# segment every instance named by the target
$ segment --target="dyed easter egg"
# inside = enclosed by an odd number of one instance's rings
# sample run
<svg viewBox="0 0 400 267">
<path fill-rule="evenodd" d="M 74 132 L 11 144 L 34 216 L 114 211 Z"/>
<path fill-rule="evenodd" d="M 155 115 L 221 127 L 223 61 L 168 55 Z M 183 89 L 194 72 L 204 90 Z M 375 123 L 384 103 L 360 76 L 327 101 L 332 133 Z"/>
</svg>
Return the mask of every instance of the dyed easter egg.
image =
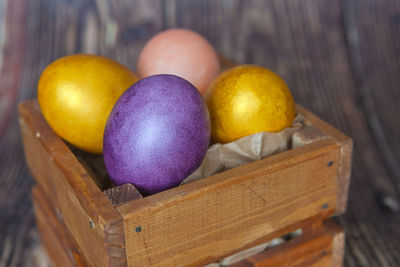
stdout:
<svg viewBox="0 0 400 267">
<path fill-rule="evenodd" d="M 41 111 L 44 117 L 53 130 L 64 139 L 75 146 L 83 150 L 94 153 L 102 153 L 103 143 L 103 135 L 106 122 L 114 104 L 123 92 L 139 79 L 129 69 L 115 61 L 101 56 L 80 54 L 67 56 L 59 59 L 50 64 L 42 73 L 38 85 L 38 100 Z"/>
<path fill-rule="evenodd" d="M 207 107 L 202 97 L 196 88 L 184 79 L 173 75 L 155 75 L 143 79 L 136 83 L 125 92 L 116 103 L 107 121 L 104 136 L 104 161 L 112 182 L 116 185 L 127 183 L 133 184 L 142 194 L 147 195 L 156 193 L 178 185 L 184 179 L 200 166 L 209 144 L 210 134 L 210 123 Z"/>
<path fill-rule="evenodd" d="M 213 82 L 206 98 L 210 114 L 212 129 L 212 140 L 215 142 L 225 143 L 230 142 L 245 136 L 264 131 L 269 132 L 278 132 L 291 125 L 296 114 L 294 101 L 290 90 L 284 80 L 269 69 L 254 65 L 242 65 L 226 71 L 217 77 Z"/>
<path fill-rule="evenodd" d="M 143 78 L 151 75 L 160 74 L 173 74 L 184 78 L 190 82 L 204 95 L 208 87 L 212 81 L 220 72 L 220 63 L 216 52 L 209 42 L 199 34 L 190 30 L 180 29 L 172 29 L 161 32 L 147 42 L 140 54 L 137 66 L 138 75 Z"/>
</svg>

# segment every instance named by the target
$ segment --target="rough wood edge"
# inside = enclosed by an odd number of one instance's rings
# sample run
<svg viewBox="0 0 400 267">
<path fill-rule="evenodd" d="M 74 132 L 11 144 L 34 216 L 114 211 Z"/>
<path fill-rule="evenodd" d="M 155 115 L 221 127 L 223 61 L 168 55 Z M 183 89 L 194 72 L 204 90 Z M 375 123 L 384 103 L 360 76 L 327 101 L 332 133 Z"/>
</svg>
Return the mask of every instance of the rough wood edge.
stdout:
<svg viewBox="0 0 400 267">
<path fill-rule="evenodd" d="M 115 234 L 119 232 L 119 233 L 123 233 L 123 229 L 120 224 L 117 223 L 119 222 L 112 222 L 104 226 L 105 234 L 110 237 L 105 239 L 106 248 L 109 241 L 115 240 Z M 22 116 L 29 117 L 30 115 L 26 113 L 32 111 L 32 106 L 35 106 L 34 101 L 28 101 L 27 106 L 29 103 L 30 107 L 28 107 L 24 106 L 24 103 L 19 105 L 19 109 L 21 115 L 22 113 Z M 121 251 L 122 248 L 117 249 L 113 244 L 109 244 L 111 245 L 107 248 L 110 252 L 111 257 L 114 257 L 111 255 L 115 255 L 116 251 Z M 65 143 L 63 143 L 61 139 L 56 136 L 62 143 L 65 147 L 67 149 L 63 151 L 51 151 L 51 149 L 45 145 L 46 149 L 49 153 L 52 152 L 60 153 L 65 152 L 70 152 L 68 148 L 66 147 Z M 47 123 L 43 123 L 48 129 L 43 130 L 42 128 L 40 132 L 41 136 L 48 134 L 50 133 L 45 133 L 46 131 L 51 133 L 54 137 L 54 134 L 48 126 Z M 85 208 L 90 210 L 90 204 L 92 202 L 87 199 L 83 199 L 85 200 L 79 199 L 84 203 L 82 203 Z M 62 161 L 56 159 L 58 157 L 54 158 L 57 164 L 61 169 L 65 171 L 67 170 L 66 166 L 64 166 Z M 341 182 L 345 185 L 339 187 L 341 188 L 345 187 L 342 189 L 341 194 L 345 194 L 347 197 L 347 193 L 345 193 L 348 187 L 348 184 Z M 73 186 L 74 190 L 76 190 L 77 186 L 81 186 L 82 183 L 79 183 L 79 185 L 74 184 L 75 180 L 71 182 L 71 179 L 68 179 L 72 187 Z M 29 125 L 32 131 L 38 128 L 33 129 L 32 127 L 32 123 L 38 122 L 34 120 L 38 118 L 33 118 L 33 122 L 31 121 L 27 123 L 31 125 Z M 343 173 L 346 171 L 342 170 L 346 167 L 344 164 L 340 164 L 341 168 L 339 169 L 339 173 Z M 86 188 L 87 192 L 93 191 L 93 187 L 99 189 L 95 186 L 89 185 L 90 189 L 90 190 Z M 43 121 L 44 120 L 41 116 L 40 111 L 37 110 L 37 107 L 33 107 L 37 111 L 33 111 L 39 114 Z M 334 135 L 330 135 L 334 138 L 339 138 L 338 140 L 340 140 L 340 136 L 335 134 Z M 338 145 L 342 145 L 345 141 L 342 140 Z M 345 162 L 344 157 L 341 157 L 341 162 Z M 84 182 L 90 184 L 90 179 L 89 180 Z M 84 180 L 83 177 L 79 177 L 78 179 Z M 325 133 L 329 134 L 329 131 L 327 132 L 321 129 Z M 84 169 L 80 166 L 79 166 L 75 168 L 79 168 Z M 100 216 L 101 216 L 99 211 L 99 213 L 95 212 L 96 215 L 96 213 Z M 315 126 L 315 125 L 311 120 L 311 124 Z M 90 177 L 86 177 L 88 176 L 87 174 L 85 178 L 90 178 Z M 342 202 L 346 203 L 346 200 L 342 201 Z M 336 211 L 340 210 L 338 207 Z M 346 149 L 342 150 L 346 152 Z M 73 159 L 76 160 L 73 156 L 72 154 Z M 65 158 L 61 159 L 65 161 Z M 339 200 L 338 203 L 342 203 Z M 44 142 L 41 140 L 43 145 Z M 94 193 L 99 193 L 97 192 L 91 192 Z M 101 193 L 101 191 L 97 190 L 98 191 Z M 38 126 L 42 126 L 44 125 L 40 125 Z M 328 127 L 332 127 L 330 126 L 328 125 Z M 119 215 L 118 212 L 117 215 Z M 40 121 L 39 124 L 41 123 Z M 69 165 L 68 168 L 70 167 Z M 69 174 L 71 173 L 70 171 Z M 344 199 L 343 197 L 342 200 Z"/>
<path fill-rule="evenodd" d="M 68 182 L 76 192 L 76 196 L 94 222 L 105 223 L 108 221 L 112 221 L 116 218 L 120 217 L 108 199 L 104 195 L 95 183 L 89 173 L 85 170 L 65 143 L 59 136 L 55 134 L 45 120 L 41 113 L 36 100 L 30 100 L 19 103 L 18 107 L 21 127 L 26 126 L 37 138 L 52 159 L 58 167 L 65 175 Z"/>
<path fill-rule="evenodd" d="M 51 229 L 56 229 L 51 231 L 54 236 L 52 238 L 52 242 L 56 242 L 63 247 L 63 251 L 60 251 L 61 255 L 64 251 L 66 257 L 67 256 L 71 261 L 61 263 L 57 265 L 61 267 L 66 265 L 70 266 L 90 266 L 87 260 L 77 244 L 73 239 L 73 237 L 63 222 L 61 217 L 56 215 L 56 213 L 49 200 L 39 186 L 35 186 L 32 190 L 32 193 L 36 209 L 42 212 L 46 220 L 47 226 Z M 114 259 L 108 262 L 108 266 L 126 266 L 126 262 L 123 258 L 121 261 L 121 255 L 125 255 L 125 248 L 118 245 L 121 239 L 124 238 L 122 224 L 116 223 L 118 224 L 110 224 L 106 226 L 105 231 L 106 232 L 105 239 L 106 250 L 110 258 Z M 53 262 L 53 263 L 60 262 L 56 255 L 50 248 L 45 249 L 50 252 L 49 255 Z M 41 233 L 41 237 L 44 239 L 49 238 Z"/>
<path fill-rule="evenodd" d="M 340 143 L 341 147 L 340 160 L 338 170 L 338 195 L 336 215 L 342 214 L 346 211 L 348 199 L 349 190 L 351 173 L 352 158 L 353 144 L 353 140 L 349 139 Z"/>
<path fill-rule="evenodd" d="M 128 183 L 117 186 L 115 186 L 104 191 L 103 192 L 110 200 L 114 206 L 117 206 L 133 200 L 143 198 L 143 197 L 139 191 L 132 184 Z"/>
<path fill-rule="evenodd" d="M 269 157 L 240 166 L 230 170 L 215 174 L 204 179 L 200 179 L 196 181 L 173 188 L 150 196 L 125 203 L 117 207 L 117 209 L 125 220 L 131 216 L 137 216 L 138 212 L 154 212 L 165 207 L 172 205 L 178 201 L 183 201 L 197 196 L 200 194 L 207 194 L 211 190 L 215 190 L 238 182 L 247 179 L 252 175 L 256 175 L 261 172 L 265 174 L 271 172 L 293 165 L 296 162 L 302 162 L 314 157 L 317 157 L 329 150 L 333 150 L 338 149 L 337 144 L 330 139 L 322 139 L 304 146 L 273 155 Z"/>
<path fill-rule="evenodd" d="M 140 233 L 140 238 L 136 236 L 135 227 L 145 225 L 149 222 L 150 225 L 154 226 L 151 222 L 155 215 L 160 218 L 160 212 L 171 207 L 177 207 L 178 211 L 182 203 L 191 203 L 197 199 L 205 199 L 207 195 L 214 194 L 222 195 L 222 190 L 228 190 L 237 185 L 244 184 L 258 177 L 264 177 L 295 165 L 304 163 L 310 161 L 318 162 L 328 167 L 327 163 L 331 160 L 335 162 L 330 172 L 332 196 L 329 202 L 329 214 L 324 214 L 325 218 L 332 216 L 335 210 L 336 200 L 335 184 L 339 155 L 339 146 L 330 139 L 324 139 L 299 148 L 272 156 L 265 159 L 248 164 L 242 166 L 198 181 L 162 192 L 161 193 L 127 203 L 121 206 L 117 207 L 124 219 L 126 230 L 127 245 L 132 240 L 139 240 L 135 242 L 140 250 L 148 250 L 154 254 L 156 250 L 152 248 L 160 245 L 139 244 L 144 240 L 148 240 L 147 233 Z M 172 254 L 168 257 L 162 256 L 162 260 L 156 262 L 161 266 L 165 266 L 179 260 L 179 264 L 205 264 L 240 250 L 259 244 L 275 237 L 279 230 L 295 222 L 294 220 L 284 225 L 277 225 L 269 232 L 258 236 L 251 240 L 247 239 L 245 245 L 237 246 L 237 251 L 232 248 L 228 248 L 214 253 L 212 257 L 194 259 L 191 261 L 187 259 L 182 259 L 177 255 Z M 187 245 L 187 249 L 180 247 L 182 254 L 188 255 L 194 251 L 190 241 L 183 241 Z M 156 264 L 148 258 L 141 257 L 140 262 L 137 260 L 136 264 L 144 264 L 147 258 L 147 264 Z M 128 261 L 135 261 L 134 255 L 138 252 L 132 251 L 128 256 Z M 296 220 L 302 220 L 309 216 L 319 214 L 322 210 L 317 213 L 306 215 Z M 257 228 L 254 224 L 248 227 Z M 168 233 L 176 231 L 169 229 Z M 321 202 L 320 207 L 323 207 L 323 202 Z M 197 246 L 200 247 L 200 240 Z M 201 247 L 205 244 L 201 242 Z M 225 230 L 230 227 L 224 227 Z"/>
<path fill-rule="evenodd" d="M 327 219 L 319 228 L 303 233 L 303 235 L 294 239 L 243 260 L 234 264 L 230 265 L 230 267 L 261 267 L 265 266 L 272 267 L 280 267 L 284 262 L 285 266 L 327 266 L 338 267 L 342 266 L 344 251 L 344 232 L 342 228 L 330 219 Z"/>
<path fill-rule="evenodd" d="M 317 129 L 315 127 L 306 125 L 306 126 L 294 132 L 292 136 L 292 149 L 303 146 L 308 144 L 325 138 L 329 138 L 329 137 L 325 135 Z"/>
<path fill-rule="evenodd" d="M 353 143 L 352 139 L 330 125 L 300 105 L 296 105 L 297 110 L 304 115 L 307 124 L 313 126 L 325 134 L 331 137 L 340 147 L 340 155 L 338 171 L 337 187 L 338 193 L 337 203 L 336 210 L 336 215 L 339 215 L 345 212 L 347 206 L 349 190 L 351 173 L 352 161 Z"/>
<path fill-rule="evenodd" d="M 104 226 L 97 223 L 90 217 L 76 195 L 77 194 L 68 182 L 68 179 L 63 171 L 59 169 L 57 165 L 52 158 L 51 154 L 44 148 L 37 135 L 28 128 L 22 120 L 21 127 L 25 151 L 27 158 L 27 163 L 40 188 L 45 192 L 48 202 L 52 203 L 57 215 L 59 219 L 63 221 L 65 225 L 84 254 L 90 264 L 101 266 L 107 266 L 109 259 L 104 243 Z"/>
<path fill-rule="evenodd" d="M 286 227 L 282 228 L 277 231 L 266 236 L 259 240 L 263 242 L 269 241 L 277 237 L 281 237 L 291 232 L 301 229 L 302 234 L 288 241 L 286 241 L 276 246 L 272 247 L 268 249 L 272 249 L 280 250 L 284 244 L 295 239 L 302 236 L 305 232 L 309 235 L 315 233 L 315 230 L 319 230 L 315 228 L 312 229 L 309 227 L 317 222 L 321 228 L 323 220 L 329 220 L 328 217 L 333 215 L 334 211 L 332 210 L 308 218 L 304 220 L 295 223 Z M 229 265 L 235 267 L 235 266 L 240 267 L 253 266 L 247 259 L 254 257 L 258 257 L 259 254 L 265 253 L 265 251 L 256 254 L 245 259 Z M 304 229 L 308 229 L 309 231 L 304 231 Z"/>
<path fill-rule="evenodd" d="M 123 267 L 127 266 L 126 250 L 125 243 L 125 237 L 123 224 L 121 218 L 121 221 L 117 221 L 112 223 L 107 224 L 104 229 L 105 232 L 104 243 L 108 258 L 108 266 Z"/>
<path fill-rule="evenodd" d="M 57 167 L 62 174 L 68 184 L 72 187 L 74 195 L 90 218 L 97 232 L 101 235 L 107 255 L 108 266 L 126 266 L 126 261 L 125 240 L 122 219 L 121 215 L 117 212 L 112 204 L 94 182 L 85 169 L 81 166 L 79 162 L 62 139 L 53 132 L 43 117 L 35 100 L 21 102 L 18 107 L 20 118 L 20 123 L 22 134 L 30 135 L 36 137 L 35 142 L 37 141 Z M 40 184 L 41 178 L 35 177 Z M 29 165 L 31 172 L 34 167 Z M 27 148 L 25 143 L 24 145 L 25 153 Z"/>
<path fill-rule="evenodd" d="M 52 263 L 56 266 L 88 266 L 87 261 L 65 226 L 62 221 L 59 220 L 54 209 L 51 207 L 51 203 L 46 198 L 42 189 L 36 185 L 31 189 L 32 195 L 33 203 L 37 225 L 43 245 L 48 256 Z"/>
<path fill-rule="evenodd" d="M 76 148 L 69 144 L 69 147 L 76 158 L 82 166 L 88 173 L 94 181 L 101 191 L 103 191 L 112 188 L 112 184 L 106 171 L 102 155 L 96 155 L 85 152 Z M 99 165 L 102 164 L 103 166 Z"/>
<path fill-rule="evenodd" d="M 333 238 L 332 260 L 332 266 L 335 267 L 339 267 L 343 266 L 345 250 L 345 233 L 343 228 L 335 222 L 332 220 L 326 220 L 324 223 L 329 230 Z"/>
</svg>

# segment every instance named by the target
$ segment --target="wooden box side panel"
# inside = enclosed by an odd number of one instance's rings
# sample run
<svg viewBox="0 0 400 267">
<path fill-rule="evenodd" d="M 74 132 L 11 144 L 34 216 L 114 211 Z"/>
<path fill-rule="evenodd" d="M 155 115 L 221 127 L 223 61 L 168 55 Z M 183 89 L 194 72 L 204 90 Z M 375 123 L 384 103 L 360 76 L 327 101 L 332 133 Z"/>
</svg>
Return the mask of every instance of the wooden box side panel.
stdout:
<svg viewBox="0 0 400 267">
<path fill-rule="evenodd" d="M 232 267 L 281 267 L 285 266 L 324 267 L 339 267 L 343 265 L 344 247 L 344 232 L 342 228 L 330 219 L 328 219 L 322 226 L 321 228 L 311 232 L 305 232 L 302 236 L 278 246 L 267 250 L 230 266 Z"/>
<path fill-rule="evenodd" d="M 76 159 L 63 141 L 56 135 L 52 131 L 42 116 L 34 101 L 21 103 L 19 107 L 20 117 L 20 124 L 27 164 L 33 176 L 48 198 L 53 202 L 57 212 L 62 218 L 69 231 L 91 265 L 96 266 L 126 266 L 125 241 L 123 230 L 122 218 L 109 201 L 94 183 L 85 170 Z"/>
<path fill-rule="evenodd" d="M 330 140 L 326 139 L 218 174 L 213 176 L 117 207 L 124 219 L 128 266 L 190 266 L 205 264 L 262 242 L 264 237 L 273 238 L 271 234 L 302 220 L 318 215 L 327 217 L 333 214 L 336 204 L 336 181 L 339 153 L 339 146 Z M 332 161 L 333 165 L 327 164 Z"/>
<path fill-rule="evenodd" d="M 48 199 L 44 196 L 44 192 L 37 186 L 32 187 L 32 193 L 33 203 L 37 226 L 40 233 L 41 240 L 47 254 L 54 266 L 73 267 L 80 266 L 82 267 L 87 266 L 87 261 L 83 258 L 82 253 L 78 248 L 73 239 L 72 239 L 65 226 L 58 218 Z"/>
<path fill-rule="evenodd" d="M 344 213 L 346 209 L 348 197 L 350 181 L 352 161 L 353 144 L 353 140 L 330 125 L 322 120 L 318 117 L 306 109 L 297 104 L 296 109 L 303 114 L 306 120 L 307 124 L 311 125 L 318 129 L 323 133 L 332 138 L 340 147 L 340 156 L 338 169 L 337 190 L 338 196 L 336 209 L 335 213 L 338 215 Z"/>
</svg>

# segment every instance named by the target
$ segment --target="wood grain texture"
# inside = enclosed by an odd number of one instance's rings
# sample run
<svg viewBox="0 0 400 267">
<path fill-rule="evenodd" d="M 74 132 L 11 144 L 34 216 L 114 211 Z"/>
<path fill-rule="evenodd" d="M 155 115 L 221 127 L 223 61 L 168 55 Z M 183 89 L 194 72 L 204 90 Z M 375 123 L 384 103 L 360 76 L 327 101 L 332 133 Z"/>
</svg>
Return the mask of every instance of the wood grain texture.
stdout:
<svg viewBox="0 0 400 267">
<path fill-rule="evenodd" d="M 18 89 L 25 83 L 21 78 L 26 72 L 26 66 L 28 34 L 28 1 L 0 1 L 0 50 L 0 146 L 0 261 L 0 266 L 15 266 L 24 265 L 29 266 L 28 260 L 35 263 L 35 257 L 31 257 L 32 253 L 38 242 L 37 232 L 34 228 L 34 220 L 30 195 L 30 189 L 33 183 L 23 159 L 23 153 L 18 124 L 18 115 L 15 108 L 20 99 L 34 96 L 34 91 Z"/>
<path fill-rule="evenodd" d="M 347 211 L 340 219 L 347 232 L 345 266 L 396 266 L 400 260 L 400 235 L 399 154 L 400 138 L 397 111 L 399 100 L 399 53 L 400 49 L 399 4 L 398 0 L 317 0 L 313 1 L 301 0 L 192 1 L 182 0 L 161 1 L 155 0 L 78 1 L 46 0 L 0 0 L 0 55 L 1 59 L 0 84 L 0 123 L 1 127 L 0 146 L 0 265 L 11 266 L 28 266 L 32 245 L 37 244 L 31 201 L 29 194 L 33 182 L 26 168 L 19 131 L 16 107 L 19 101 L 36 98 L 36 86 L 40 73 L 52 60 L 70 53 L 94 52 L 114 58 L 134 69 L 138 50 L 151 35 L 162 29 L 175 26 L 191 28 L 198 31 L 211 41 L 220 53 L 240 63 L 257 63 L 277 71 L 289 84 L 297 101 L 354 139 L 353 171 Z"/>
<path fill-rule="evenodd" d="M 37 226 L 40 232 L 42 244 L 45 248 L 52 262 L 55 266 L 76 267 L 82 267 L 87 266 L 87 262 L 83 257 L 83 253 L 78 248 L 75 242 L 71 237 L 66 227 L 57 216 L 48 198 L 46 197 L 44 192 L 36 185 L 32 190 L 32 195 Z"/>
<path fill-rule="evenodd" d="M 278 247 L 274 247 L 230 266 L 232 267 L 292 267 L 296 266 L 335 267 L 341 267 L 344 253 L 344 239 L 342 238 L 344 234 L 343 229 L 331 220 L 327 220 L 326 222 L 312 232 L 303 233 L 303 235 L 287 242 Z"/>
<path fill-rule="evenodd" d="M 21 129 L 28 166 L 39 185 L 54 204 L 55 211 L 65 223 L 74 240 L 91 265 L 130 266 L 158 265 L 163 266 L 176 266 L 197 265 L 217 260 L 226 255 L 256 244 L 262 240 L 278 237 L 284 229 L 316 216 L 323 218 L 332 215 L 337 205 L 337 182 L 340 164 L 340 146 L 335 139 L 328 138 L 257 161 L 211 177 L 148 197 L 131 201 L 116 208 L 124 220 L 124 230 L 119 215 L 115 218 L 111 217 L 115 212 L 112 206 L 98 206 L 101 202 L 108 203 L 100 190 L 66 145 L 50 128 L 44 120 L 35 101 L 27 101 L 19 105 Z M 57 232 L 50 229 L 43 238 L 58 243 L 59 248 L 63 249 L 63 238 L 57 239 Z M 42 226 L 45 222 L 38 205 L 39 227 L 42 233 L 46 233 Z M 104 258 L 92 258 L 105 249 Z M 47 242 L 47 248 L 54 259 L 56 251 L 49 247 Z M 149 230 L 138 239 L 137 234 L 142 232 L 142 227 Z M 313 123 L 317 119 L 308 113 L 309 123 Z M 320 130 L 325 133 L 334 130 L 326 126 Z M 96 221 L 86 214 L 99 214 Z M 214 224 L 212 232 L 208 233 L 209 223 Z M 148 249 L 154 250 L 156 256 L 148 254 Z M 119 240 L 125 231 L 125 243 Z M 80 201 L 86 203 L 83 210 Z M 218 240 L 222 235 L 225 240 Z M 139 255 L 146 256 L 142 260 Z M 127 250 L 125 259 L 125 244 Z M 307 114 L 305 109 L 302 113 Z"/>
<path fill-rule="evenodd" d="M 114 206 L 117 206 L 133 200 L 142 198 L 143 197 L 140 193 L 132 184 L 126 183 L 126 184 L 115 186 L 106 190 L 103 192 L 109 199 Z"/>
<path fill-rule="evenodd" d="M 292 148 L 296 148 L 325 138 L 328 138 L 328 136 L 324 134 L 316 128 L 312 126 L 306 125 L 306 126 L 299 130 L 293 133 L 292 138 Z"/>
<path fill-rule="evenodd" d="M 30 170 L 36 181 L 50 200 L 55 202 L 56 211 L 62 218 L 69 231 L 91 265 L 104 266 L 108 264 L 114 266 L 126 266 L 125 248 L 123 231 L 121 218 L 108 199 L 100 190 L 63 141 L 55 135 L 42 116 L 35 101 L 29 101 L 19 104 L 19 111 L 21 115 L 20 124 L 27 162 Z"/>
<path fill-rule="evenodd" d="M 104 162 L 103 156 L 98 154 L 92 154 L 81 150 L 70 145 L 69 147 L 72 152 L 76 158 L 83 167 L 87 172 L 93 179 L 97 186 L 103 191 L 112 188 L 112 184 L 107 172 Z"/>
<path fill-rule="evenodd" d="M 124 220 L 128 266 L 191 266 L 210 263 L 230 254 L 279 236 L 276 232 L 292 224 L 320 214 L 331 215 L 336 206 L 336 181 L 338 168 L 339 146 L 327 138 L 296 149 L 291 150 L 251 163 L 184 185 L 141 199 L 136 200 L 117 207 Z M 333 165 L 327 165 L 329 161 L 333 161 Z"/>
<path fill-rule="evenodd" d="M 338 215 L 345 212 L 347 206 L 350 181 L 352 161 L 353 140 L 316 116 L 310 112 L 299 105 L 297 105 L 296 109 L 303 114 L 306 120 L 307 124 L 315 127 L 324 134 L 332 138 L 340 147 L 340 153 L 338 173 L 337 188 L 338 197 L 336 209 L 336 214 Z"/>
</svg>

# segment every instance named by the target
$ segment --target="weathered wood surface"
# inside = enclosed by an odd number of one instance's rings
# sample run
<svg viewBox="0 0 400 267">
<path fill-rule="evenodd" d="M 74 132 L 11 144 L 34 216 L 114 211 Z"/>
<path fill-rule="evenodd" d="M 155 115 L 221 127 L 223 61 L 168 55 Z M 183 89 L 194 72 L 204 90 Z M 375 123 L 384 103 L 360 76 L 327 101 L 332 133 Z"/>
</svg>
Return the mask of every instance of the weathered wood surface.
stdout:
<svg viewBox="0 0 400 267">
<path fill-rule="evenodd" d="M 27 164 L 41 191 L 46 195 L 40 198 L 37 189 L 33 191 L 36 220 L 45 247 L 55 264 L 63 260 L 55 254 L 64 247 L 72 247 L 64 242 L 64 234 L 57 238 L 63 232 L 54 220 L 46 220 L 46 211 L 43 202 L 52 203 L 56 215 L 76 242 L 91 266 L 125 266 L 125 239 L 127 247 L 128 266 L 187 266 L 195 263 L 199 265 L 218 260 L 232 253 L 278 237 L 289 231 L 305 227 L 309 228 L 310 218 L 318 217 L 320 221 L 342 211 L 341 200 L 346 197 L 342 188 L 346 188 L 346 176 L 341 174 L 343 162 L 341 141 L 349 139 L 299 106 L 298 110 L 306 117 L 306 123 L 318 127 L 319 131 L 327 134 L 326 138 L 216 175 L 151 196 L 122 204 L 127 195 L 138 198 L 142 197 L 131 185 L 127 184 L 103 191 L 111 199 L 110 203 L 95 185 L 88 171 L 82 168 L 69 149 L 59 136 L 55 135 L 41 114 L 35 99 L 19 103 L 20 125 Z M 118 213 L 116 217 L 111 204 L 118 205 Z M 104 251 L 103 241 L 109 240 Z M 99 257 L 99 253 L 104 257 L 109 255 L 108 259 Z M 69 253 L 59 253 L 65 257 Z M 125 226 L 122 231 L 122 218 Z M 113 191 L 120 191 L 116 196 Z"/>
<path fill-rule="evenodd" d="M 68 231 L 64 223 L 60 221 L 61 217 L 57 215 L 51 202 L 45 195 L 42 189 L 38 186 L 34 186 L 32 189 L 32 194 L 33 204 L 36 221 L 36 225 L 40 233 L 42 246 L 46 251 L 50 262 L 55 266 L 76 267 L 82 267 L 87 266 L 87 260 L 83 258 L 82 253 Z"/>
<path fill-rule="evenodd" d="M 400 73 L 400 1 L 396 0 L 332 0 L 316 0 L 202 1 L 118 0 L 114 1 L 8 0 L 0 3 L 0 169 L 0 266 L 40 266 L 41 251 L 34 246 L 38 241 L 29 193 L 33 183 L 24 162 L 16 108 L 18 102 L 35 97 L 38 78 L 45 66 L 58 57 L 74 52 L 90 52 L 102 54 L 116 59 L 134 69 L 139 49 L 151 35 L 162 29 L 178 26 L 194 29 L 207 37 L 220 53 L 238 62 L 261 64 L 278 72 L 289 84 L 297 101 L 355 140 L 352 181 L 347 212 L 338 219 L 345 227 L 347 240 L 345 266 L 396 266 L 400 261 L 400 202 L 400 126 L 398 117 Z"/>
<path fill-rule="evenodd" d="M 319 228 L 312 231 L 306 232 L 301 236 L 276 247 L 271 248 L 232 265 L 230 267 L 280 267 L 285 266 L 290 267 L 294 266 L 321 267 L 341 267 L 344 253 L 344 234 L 343 229 L 330 219 L 322 224 Z"/>
<path fill-rule="evenodd" d="M 105 196 L 106 195 L 113 205 L 113 206 L 117 206 L 133 200 L 142 198 L 143 197 L 140 193 L 132 184 L 127 183 L 122 185 L 121 185 L 110 188 L 104 191 Z"/>
<path fill-rule="evenodd" d="M 116 207 L 124 221 L 124 231 L 126 238 L 127 258 L 128 266 L 186 266 L 191 265 L 200 266 L 223 258 L 241 250 L 246 249 L 280 236 L 282 230 L 311 217 L 327 218 L 333 215 L 337 204 L 336 178 L 338 170 L 340 147 L 330 139 L 326 139 L 254 162 L 191 183 Z M 333 161 L 333 165 L 327 165 L 329 161 Z"/>
<path fill-rule="evenodd" d="M 321 132 L 325 135 L 332 138 L 340 147 L 340 153 L 337 184 L 337 191 L 338 197 L 336 205 L 336 214 L 338 215 L 344 213 L 347 207 L 348 197 L 348 193 L 350 181 L 351 169 L 353 146 L 353 140 L 324 121 L 322 120 L 311 112 L 305 109 L 301 106 L 297 105 L 296 109 L 305 116 L 306 123 L 310 126 L 314 126 Z M 296 138 L 293 139 L 296 141 Z"/>
<path fill-rule="evenodd" d="M 56 213 L 60 215 L 80 248 L 92 266 L 126 266 L 125 241 L 121 215 L 114 209 L 112 204 L 95 183 L 88 173 L 74 156 L 59 136 L 55 135 L 41 114 L 36 101 L 32 100 L 21 103 L 18 107 L 20 117 L 19 121 L 27 164 L 38 185 L 54 205 Z"/>
</svg>

